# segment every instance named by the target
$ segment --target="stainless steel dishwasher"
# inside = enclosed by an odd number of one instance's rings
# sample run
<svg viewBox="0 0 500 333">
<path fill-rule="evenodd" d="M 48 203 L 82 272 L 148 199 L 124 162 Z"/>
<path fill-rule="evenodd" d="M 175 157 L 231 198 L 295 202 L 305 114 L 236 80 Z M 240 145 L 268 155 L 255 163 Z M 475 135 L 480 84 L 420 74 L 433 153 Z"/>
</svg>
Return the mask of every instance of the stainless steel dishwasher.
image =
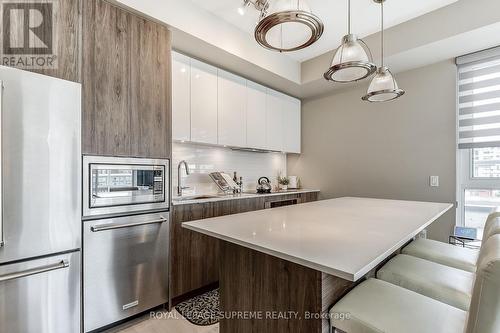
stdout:
<svg viewBox="0 0 500 333">
<path fill-rule="evenodd" d="M 169 213 L 165 212 L 97 220 L 85 221 L 83 234 L 84 256 L 83 273 L 84 293 L 83 297 L 84 305 L 84 330 L 87 332 L 104 327 L 131 316 L 168 302 L 168 253 L 169 231 Z"/>
</svg>

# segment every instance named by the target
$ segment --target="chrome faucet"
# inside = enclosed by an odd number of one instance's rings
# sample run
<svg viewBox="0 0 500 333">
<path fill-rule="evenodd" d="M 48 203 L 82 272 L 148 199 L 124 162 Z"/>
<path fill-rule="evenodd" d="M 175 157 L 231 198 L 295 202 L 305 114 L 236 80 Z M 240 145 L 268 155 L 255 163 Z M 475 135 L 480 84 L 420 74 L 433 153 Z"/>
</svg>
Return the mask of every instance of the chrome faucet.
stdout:
<svg viewBox="0 0 500 333">
<path fill-rule="evenodd" d="M 178 175 L 178 181 L 177 194 L 178 196 L 182 196 L 182 192 L 184 189 L 188 189 L 190 187 L 183 187 L 181 183 L 181 166 L 184 165 L 186 173 L 186 175 L 189 175 L 190 173 L 189 167 L 186 161 L 184 160 L 183 160 L 179 162 L 178 167 L 178 172 L 177 177 Z"/>
</svg>

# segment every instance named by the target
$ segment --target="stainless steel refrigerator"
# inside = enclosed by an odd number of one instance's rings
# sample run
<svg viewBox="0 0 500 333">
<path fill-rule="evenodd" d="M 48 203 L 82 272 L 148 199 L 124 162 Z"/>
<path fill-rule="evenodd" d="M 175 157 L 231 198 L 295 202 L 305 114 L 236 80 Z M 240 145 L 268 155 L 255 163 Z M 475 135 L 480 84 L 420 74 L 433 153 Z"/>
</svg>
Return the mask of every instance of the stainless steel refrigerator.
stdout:
<svg viewBox="0 0 500 333">
<path fill-rule="evenodd" d="M 80 332 L 81 313 L 80 309 L 81 285 L 80 279 L 81 213 L 81 85 L 76 83 L 6 67 L 0 65 L 0 79 L 2 87 L 0 106 L 1 147 L 0 162 L 1 173 L 0 212 L 0 332 L 72 333 Z"/>
</svg>

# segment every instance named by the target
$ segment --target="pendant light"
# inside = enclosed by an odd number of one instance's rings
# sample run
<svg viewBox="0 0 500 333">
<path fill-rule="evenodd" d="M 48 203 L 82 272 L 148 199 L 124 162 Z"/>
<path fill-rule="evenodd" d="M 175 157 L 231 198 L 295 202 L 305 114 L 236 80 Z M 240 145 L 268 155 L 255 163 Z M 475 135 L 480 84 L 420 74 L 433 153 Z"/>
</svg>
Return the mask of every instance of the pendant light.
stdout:
<svg viewBox="0 0 500 333">
<path fill-rule="evenodd" d="M 317 41 L 322 35 L 324 30 L 324 26 L 321 20 L 315 15 L 311 11 L 305 0 L 251 0 L 250 2 L 258 4 L 256 7 L 261 12 L 259 22 L 255 29 L 255 39 L 261 46 L 267 49 L 282 52 L 296 51 L 308 47 Z"/>
<path fill-rule="evenodd" d="M 362 97 L 363 100 L 371 102 L 384 102 L 393 100 L 398 98 L 405 94 L 404 90 L 399 88 L 397 83 L 392 73 L 384 64 L 384 5 L 385 0 L 372 0 L 381 5 L 381 66 L 377 70 L 376 74 L 372 80 L 366 95 Z"/>
<path fill-rule="evenodd" d="M 376 66 L 373 62 L 372 55 L 368 47 L 362 39 L 351 33 L 351 0 L 348 0 L 348 34 L 343 37 L 341 41 L 341 45 L 336 50 L 330 67 L 324 75 L 324 78 L 329 81 L 344 83 L 352 82 L 361 80 L 373 74 L 376 70 Z"/>
</svg>

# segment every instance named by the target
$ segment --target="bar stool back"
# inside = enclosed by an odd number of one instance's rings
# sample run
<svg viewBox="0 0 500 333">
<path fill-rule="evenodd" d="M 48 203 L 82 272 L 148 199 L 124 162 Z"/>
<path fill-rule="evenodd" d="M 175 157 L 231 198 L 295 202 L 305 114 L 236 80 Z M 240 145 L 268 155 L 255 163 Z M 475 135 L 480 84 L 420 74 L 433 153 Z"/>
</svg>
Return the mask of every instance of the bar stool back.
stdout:
<svg viewBox="0 0 500 333">
<path fill-rule="evenodd" d="M 487 223 L 486 221 L 485 227 L 483 233 L 483 244 L 492 236 L 498 234 L 500 234 L 500 217 L 497 217 L 493 219 L 488 218 Z"/>
<path fill-rule="evenodd" d="M 475 281 L 473 291 L 471 305 L 469 311 L 467 320 L 466 333 L 496 333 L 500 332 L 500 233 L 492 236 L 483 244 L 478 261 Z"/>
</svg>

